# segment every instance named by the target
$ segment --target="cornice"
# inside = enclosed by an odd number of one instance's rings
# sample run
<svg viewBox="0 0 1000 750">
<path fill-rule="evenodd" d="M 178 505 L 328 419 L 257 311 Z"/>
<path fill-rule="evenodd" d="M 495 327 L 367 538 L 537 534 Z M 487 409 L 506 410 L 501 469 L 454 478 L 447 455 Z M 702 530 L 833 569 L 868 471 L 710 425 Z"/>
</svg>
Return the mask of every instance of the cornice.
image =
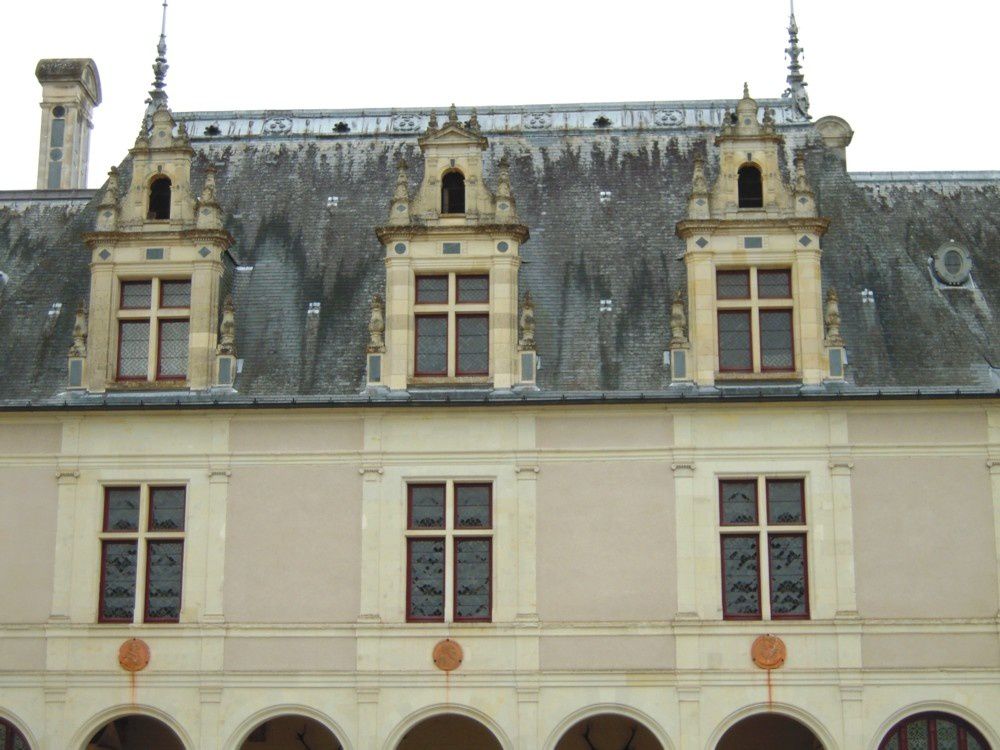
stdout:
<svg viewBox="0 0 1000 750">
<path fill-rule="evenodd" d="M 789 217 L 769 219 L 686 219 L 676 222 L 676 234 L 683 239 L 688 239 L 697 234 L 736 234 L 748 232 L 766 233 L 767 231 L 784 230 L 809 231 L 819 235 L 824 235 L 830 224 L 830 219 L 823 217 Z"/>
<path fill-rule="evenodd" d="M 530 236 L 528 226 L 521 224 L 500 224 L 490 223 L 486 224 L 452 225 L 448 226 L 428 225 L 388 225 L 376 227 L 375 233 L 382 244 L 386 244 L 394 240 L 403 239 L 424 238 L 437 235 L 446 236 L 467 236 L 471 234 L 484 235 L 504 235 L 512 237 L 522 244 L 528 240 Z"/>
<path fill-rule="evenodd" d="M 110 244 L 114 246 L 133 243 L 147 245 L 152 241 L 161 242 L 186 242 L 222 244 L 225 251 L 235 244 L 235 238 L 226 230 L 194 228 L 192 229 L 158 229 L 140 232 L 132 231 L 96 231 L 83 233 L 82 238 L 89 248 L 93 249 L 99 244 Z"/>
</svg>

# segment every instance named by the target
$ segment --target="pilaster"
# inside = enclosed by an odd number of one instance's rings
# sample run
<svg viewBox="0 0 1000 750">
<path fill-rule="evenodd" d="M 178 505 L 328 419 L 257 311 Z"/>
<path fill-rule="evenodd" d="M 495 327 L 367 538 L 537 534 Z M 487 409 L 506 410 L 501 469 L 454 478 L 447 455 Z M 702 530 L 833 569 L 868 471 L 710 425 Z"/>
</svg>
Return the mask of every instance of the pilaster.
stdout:
<svg viewBox="0 0 1000 750">
<path fill-rule="evenodd" d="M 370 686 L 359 686 L 356 693 L 358 726 L 357 727 L 357 748 L 379 748 L 378 727 L 378 707 L 380 696 L 380 691 L 378 687 Z"/>
<path fill-rule="evenodd" d="M 221 705 L 222 689 L 221 685 L 204 683 L 199 687 L 200 703 L 200 714 L 199 737 L 193 738 L 197 743 L 200 750 L 219 750 L 222 740 L 219 735 L 219 731 L 222 725 L 221 716 Z"/>
<path fill-rule="evenodd" d="M 361 578 L 360 620 L 367 622 L 380 622 L 380 542 L 382 487 L 383 472 L 382 463 L 382 414 L 364 417 L 363 451 L 358 471 L 362 478 Z"/>
<path fill-rule="evenodd" d="M 516 747 L 520 750 L 534 750 L 541 747 L 542 739 L 539 735 L 538 707 L 539 699 L 539 690 L 537 685 L 517 687 L 517 697 L 518 735 L 516 741 Z"/>
<path fill-rule="evenodd" d="M 693 685 L 677 686 L 677 696 L 679 712 L 679 735 L 676 739 L 676 750 L 701 750 L 702 746 L 700 709 L 701 689 Z"/>
<path fill-rule="evenodd" d="M 990 475 L 993 510 L 996 559 L 1000 567 L 1000 408 L 990 406 L 987 410 L 988 442 L 986 467 Z M 1000 576 L 998 576 L 998 586 L 1000 586 Z"/>
</svg>

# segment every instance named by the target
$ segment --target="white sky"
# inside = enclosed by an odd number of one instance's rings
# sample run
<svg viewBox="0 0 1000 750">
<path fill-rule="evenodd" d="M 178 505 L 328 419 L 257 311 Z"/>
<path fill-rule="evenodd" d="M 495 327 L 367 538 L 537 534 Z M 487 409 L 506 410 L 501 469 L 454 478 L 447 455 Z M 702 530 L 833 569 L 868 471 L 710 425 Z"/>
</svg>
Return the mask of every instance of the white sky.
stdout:
<svg viewBox="0 0 1000 750">
<path fill-rule="evenodd" d="M 786 84 L 787 0 L 726 0 L 677 2 L 509 0 L 493 3 L 314 0 L 171 0 L 168 21 L 168 94 L 175 111 L 200 110 L 391 107 L 580 102 L 737 98 L 746 79 L 757 97 L 779 96 Z M 851 171 L 1000 169 L 995 133 L 1000 125 L 1000 95 L 995 86 L 1000 4 L 993 0 L 798 0 L 796 9 L 814 118 L 831 113 L 847 118 L 857 134 L 847 154 Z M 9 0 L 0 30 L 0 62 L 5 88 L 0 140 L 5 146 L 0 169 L 0 189 L 32 188 L 36 180 L 40 89 L 33 72 L 42 57 L 93 57 L 101 73 L 104 101 L 95 114 L 89 185 L 100 186 L 108 167 L 121 161 L 134 138 L 151 80 L 162 0 Z"/>
</svg>

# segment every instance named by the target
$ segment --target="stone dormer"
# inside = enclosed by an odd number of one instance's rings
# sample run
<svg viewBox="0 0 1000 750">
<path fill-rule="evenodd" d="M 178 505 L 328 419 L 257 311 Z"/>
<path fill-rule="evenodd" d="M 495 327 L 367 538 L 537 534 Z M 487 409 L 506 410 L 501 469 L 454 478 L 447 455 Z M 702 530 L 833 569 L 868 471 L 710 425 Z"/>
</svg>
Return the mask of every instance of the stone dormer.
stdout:
<svg viewBox="0 0 1000 750">
<path fill-rule="evenodd" d="M 166 390 L 202 390 L 219 383 L 217 354 L 220 289 L 225 255 L 234 240 L 223 228 L 221 209 L 216 199 L 214 171 L 208 170 L 200 197 L 195 197 L 191 182 L 193 151 L 183 124 L 177 125 L 170 110 L 162 104 L 144 123 L 129 156 L 131 178 L 127 186 L 121 184 L 118 169 L 112 168 L 104 188 L 94 231 L 83 236 L 91 254 L 91 277 L 88 314 L 88 339 L 84 358 L 71 356 L 70 386 L 98 392 L 110 389 Z"/>
<path fill-rule="evenodd" d="M 786 178 L 780 166 L 785 139 L 776 131 L 773 111 L 759 106 L 746 88 L 734 111 L 726 111 L 721 130 L 714 142 L 718 152 L 718 167 L 714 182 L 709 184 L 703 157 L 696 156 L 687 218 L 677 224 L 678 235 L 685 239 L 690 329 L 690 354 L 684 374 L 673 378 L 709 385 L 729 381 L 784 381 L 814 385 L 832 377 L 824 342 L 823 305 L 820 268 L 821 238 L 830 222 L 817 214 L 815 199 L 806 174 L 804 154 L 795 154 L 791 174 Z"/>
<path fill-rule="evenodd" d="M 411 198 L 406 164 L 399 164 L 387 224 L 375 230 L 385 249 L 387 267 L 384 344 L 369 351 L 368 385 L 395 389 L 446 385 L 505 388 L 534 381 L 534 356 L 524 358 L 518 351 L 518 276 L 520 245 L 528 239 L 528 228 L 518 222 L 507 160 L 499 161 L 495 191 L 488 187 L 483 176 L 483 153 L 489 144 L 480 132 L 475 110 L 465 124 L 460 121 L 453 105 L 443 126 L 432 113 L 427 129 L 418 141 L 424 160 L 424 177 Z M 521 373 L 522 365 L 532 371 Z"/>
</svg>

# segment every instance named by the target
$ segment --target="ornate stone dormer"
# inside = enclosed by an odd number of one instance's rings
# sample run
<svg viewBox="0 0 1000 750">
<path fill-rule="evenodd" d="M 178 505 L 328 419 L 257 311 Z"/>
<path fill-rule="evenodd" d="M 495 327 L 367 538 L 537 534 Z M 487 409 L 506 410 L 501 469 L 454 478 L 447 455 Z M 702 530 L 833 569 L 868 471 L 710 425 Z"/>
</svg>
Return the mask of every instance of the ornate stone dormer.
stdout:
<svg viewBox="0 0 1000 750">
<path fill-rule="evenodd" d="M 193 151 L 183 124 L 177 125 L 170 110 L 162 104 L 143 125 L 129 156 L 131 180 L 122 186 L 117 168 L 110 170 L 93 232 L 83 235 L 91 255 L 91 280 L 89 302 L 89 341 L 80 384 L 95 393 L 109 389 L 205 389 L 219 382 L 219 368 L 230 364 L 228 386 L 232 376 L 232 354 L 216 353 L 223 257 L 234 240 L 223 228 L 222 212 L 216 198 L 215 175 L 211 167 L 207 172 L 201 196 L 196 200 L 191 183 Z"/>
<path fill-rule="evenodd" d="M 796 153 L 787 179 L 781 169 L 784 139 L 776 130 L 773 113 L 760 107 L 744 84 L 743 97 L 727 115 L 715 143 L 718 155 L 716 179 L 710 185 L 702 157 L 695 157 L 687 218 L 677 224 L 677 232 L 686 242 L 691 355 L 687 375 L 701 386 L 728 381 L 780 380 L 816 384 L 830 377 L 828 361 L 824 353 L 823 306 L 820 276 L 820 240 L 830 222 L 817 214 L 815 198 L 807 177 L 804 153 Z"/>
<path fill-rule="evenodd" d="M 528 228 L 518 221 L 507 159 L 501 159 L 497 165 L 495 193 L 484 180 L 483 153 L 489 145 L 481 133 L 474 109 L 463 123 L 453 105 L 442 125 L 433 112 L 426 132 L 417 140 L 424 159 L 423 179 L 415 192 L 411 193 L 406 165 L 399 163 L 387 223 L 375 230 L 385 249 L 387 270 L 384 351 L 368 351 L 368 386 L 396 389 L 443 385 L 502 388 L 533 382 L 534 372 L 524 373 L 518 347 L 518 275 L 520 245 L 528 239 Z"/>
</svg>

